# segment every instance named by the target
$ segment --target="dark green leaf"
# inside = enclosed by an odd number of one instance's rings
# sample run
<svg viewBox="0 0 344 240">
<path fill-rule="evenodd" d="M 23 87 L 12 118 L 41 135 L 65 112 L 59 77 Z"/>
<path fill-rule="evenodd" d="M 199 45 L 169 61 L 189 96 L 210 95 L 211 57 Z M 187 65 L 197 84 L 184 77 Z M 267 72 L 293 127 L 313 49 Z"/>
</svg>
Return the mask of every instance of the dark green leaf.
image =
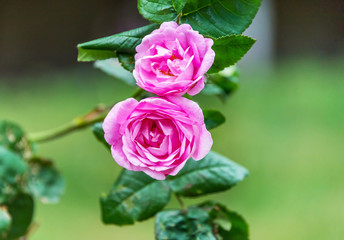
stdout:
<svg viewBox="0 0 344 240">
<path fill-rule="evenodd" d="M 205 158 L 199 161 L 195 161 L 191 159 L 187 162 L 184 168 L 174 177 L 170 177 L 168 182 L 173 192 L 186 197 L 193 197 L 226 190 L 232 187 L 237 183 L 242 180 L 248 175 L 248 171 L 243 167 L 221 155 L 211 151 Z"/>
<path fill-rule="evenodd" d="M 207 129 L 210 130 L 217 127 L 225 122 L 225 118 L 223 114 L 220 112 L 216 110 L 203 110 L 204 119 L 205 123 Z"/>
<path fill-rule="evenodd" d="M 30 161 L 30 172 L 28 182 L 28 187 L 30 191 L 44 203 L 57 203 L 61 195 L 63 194 L 65 186 L 65 182 L 64 180 L 51 161 L 43 159 L 35 158 Z"/>
<path fill-rule="evenodd" d="M 16 124 L 6 121 L 0 121 L 0 146 L 4 146 L 4 147 L 13 151 L 23 156 L 26 150 L 29 146 L 29 144 L 26 138 L 23 130 Z"/>
<path fill-rule="evenodd" d="M 7 239 L 8 231 L 9 231 L 12 220 L 11 217 L 8 212 L 6 207 L 1 207 L 0 205 L 0 239 Z"/>
<path fill-rule="evenodd" d="M 215 95 L 219 96 L 221 100 L 225 101 L 229 95 L 230 95 L 238 89 L 239 83 L 238 85 L 239 79 L 239 72 L 235 66 L 232 66 L 216 74 L 211 74 L 208 76 L 207 83 L 205 87 L 202 91 L 203 94 L 211 95 Z"/>
<path fill-rule="evenodd" d="M 202 34 L 216 38 L 233 34 L 240 34 L 250 25 L 258 10 L 261 2 L 261 0 L 182 0 L 174 0 L 170 1 L 162 0 L 138 0 L 138 8 L 143 17 L 153 22 L 161 23 L 168 21 L 176 21 L 179 14 L 181 14 L 180 23 L 187 23 L 191 25 L 193 29 L 198 31 Z"/>
<path fill-rule="evenodd" d="M 12 222 L 10 230 L 8 236 L 9 239 L 16 239 L 20 237 L 21 236 L 25 235 L 31 223 L 33 216 L 34 209 L 34 205 L 33 200 L 31 196 L 27 194 L 22 193 L 20 194 L 19 194 L 8 203 L 6 204 L 9 213 L 12 218 Z"/>
<path fill-rule="evenodd" d="M 125 54 L 134 55 L 136 52 L 135 47 L 141 43 L 143 37 L 150 33 L 155 29 L 159 27 L 158 23 L 145 26 L 110 36 L 98 39 L 84 43 L 78 45 L 78 50 L 79 52 L 78 57 L 78 61 L 89 61 L 102 60 L 115 57 L 119 54 Z M 124 61 L 123 56 L 122 57 L 122 61 Z"/>
<path fill-rule="evenodd" d="M 123 68 L 131 72 L 134 70 L 135 66 L 135 59 L 134 54 L 120 53 L 117 54 L 118 59 L 121 64 Z M 135 81 L 135 87 L 136 85 L 136 79 Z M 133 75 L 132 78 L 133 80 Z"/>
<path fill-rule="evenodd" d="M 92 128 L 93 133 L 97 139 L 98 140 L 102 143 L 103 143 L 106 148 L 111 151 L 111 147 L 106 141 L 104 137 L 104 131 L 102 125 L 104 123 L 97 123 L 93 125 Z"/>
<path fill-rule="evenodd" d="M 155 236 L 156 240 L 216 240 L 216 239 L 212 232 L 212 226 L 209 217 L 208 213 L 200 208 L 192 207 L 194 208 L 190 208 L 185 212 L 182 210 L 169 210 L 158 213 L 156 220 L 155 227 Z"/>
<path fill-rule="evenodd" d="M 175 9 L 172 2 L 176 2 L 179 11 L 183 6 L 180 0 L 168 0 L 170 1 L 162 0 L 138 0 L 138 9 L 141 15 L 145 18 L 152 22 L 162 23 L 162 22 L 174 20 L 176 19 L 178 14 Z"/>
<path fill-rule="evenodd" d="M 222 237 L 219 239 L 228 240 L 249 240 L 249 230 L 248 225 L 241 215 L 229 210 L 223 205 L 219 203 L 213 201 L 209 201 L 199 205 L 199 207 L 203 209 L 208 212 L 212 222 L 215 230 L 216 229 L 217 234 Z"/>
<path fill-rule="evenodd" d="M 191 25 L 193 29 L 199 31 L 201 34 L 217 38 L 233 34 L 240 34 L 250 25 L 258 10 L 261 2 L 261 0 L 201 0 L 203 1 L 195 0 L 188 0 L 182 12 L 183 14 L 179 21 L 182 23 L 187 23 Z"/>
<path fill-rule="evenodd" d="M 215 73 L 220 71 L 227 67 L 231 66 L 241 59 L 248 51 L 252 47 L 255 42 L 255 40 L 249 37 L 244 36 L 240 35 L 230 35 L 222 38 L 214 39 L 214 44 L 212 48 L 215 52 L 215 59 L 213 64 L 208 73 Z"/>
<path fill-rule="evenodd" d="M 193 29 L 199 31 L 201 34 L 217 38 L 233 34 L 240 34 L 250 25 L 258 10 L 261 2 L 261 0 L 190 0 L 173 0 L 169 1 L 161 0 L 138 0 L 138 8 L 143 17 L 153 22 L 160 23 L 170 21 L 176 21 L 179 14 L 181 14 L 180 23 L 187 23 L 191 25 Z"/>
<path fill-rule="evenodd" d="M 108 59 L 106 60 L 99 60 L 94 63 L 94 66 L 99 69 L 111 76 L 115 77 L 117 79 L 121 80 L 129 85 L 134 86 L 136 86 L 136 81 L 131 73 L 123 69 L 120 65 L 117 59 Z"/>
<path fill-rule="evenodd" d="M 170 189 L 165 181 L 159 181 L 154 179 L 142 172 L 136 172 L 127 170 L 123 170 L 122 174 L 118 178 L 108 196 L 101 198 L 102 218 L 104 223 L 108 224 L 113 223 L 111 224 L 121 225 L 132 224 L 136 221 L 141 221 L 149 218 L 153 216 L 162 209 L 168 202 L 170 198 Z"/>
</svg>

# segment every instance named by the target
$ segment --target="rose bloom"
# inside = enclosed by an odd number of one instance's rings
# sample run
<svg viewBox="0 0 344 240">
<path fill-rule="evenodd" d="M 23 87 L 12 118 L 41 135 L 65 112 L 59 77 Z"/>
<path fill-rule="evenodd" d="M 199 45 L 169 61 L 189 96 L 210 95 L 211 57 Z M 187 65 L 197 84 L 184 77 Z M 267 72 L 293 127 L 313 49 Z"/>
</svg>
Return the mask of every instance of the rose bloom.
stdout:
<svg viewBox="0 0 344 240">
<path fill-rule="evenodd" d="M 176 175 L 183 167 L 188 159 L 192 157 L 195 160 L 199 160 L 206 156 L 209 151 L 213 143 L 211 135 L 206 128 L 204 122 L 204 117 L 201 109 L 197 103 L 182 97 L 176 97 L 170 96 L 166 98 L 158 97 L 147 98 L 139 102 L 132 98 L 126 100 L 118 103 L 114 106 L 105 119 L 103 125 L 106 140 L 111 146 L 111 152 L 116 162 L 121 166 L 127 169 L 135 171 L 142 171 L 154 178 L 160 180 L 165 179 L 167 175 Z"/>
<path fill-rule="evenodd" d="M 215 53 L 211 48 L 213 44 L 213 39 L 205 38 L 187 24 L 183 24 L 179 26 L 176 22 L 166 22 L 161 24 L 160 28 L 155 30 L 150 34 L 144 37 L 141 44 L 136 47 L 137 54 L 135 56 L 135 68 L 133 72 L 135 78 L 138 86 L 148 91 L 156 94 L 160 96 L 171 95 L 175 95 L 180 96 L 186 93 L 190 95 L 194 95 L 200 92 L 204 87 L 204 75 L 212 65 L 214 61 Z"/>
</svg>

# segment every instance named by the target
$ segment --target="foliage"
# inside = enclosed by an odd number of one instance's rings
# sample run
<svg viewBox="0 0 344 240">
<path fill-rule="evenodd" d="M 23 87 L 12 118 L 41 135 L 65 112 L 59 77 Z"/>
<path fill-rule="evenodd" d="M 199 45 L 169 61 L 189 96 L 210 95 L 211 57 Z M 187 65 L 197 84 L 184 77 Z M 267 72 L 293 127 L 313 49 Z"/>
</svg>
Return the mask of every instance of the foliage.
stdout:
<svg viewBox="0 0 344 240">
<path fill-rule="evenodd" d="M 169 179 L 169 185 L 174 193 L 186 197 L 190 197 L 201 196 L 206 194 L 224 191 L 232 187 L 242 180 L 248 175 L 248 171 L 241 166 L 231 161 L 225 157 L 215 152 L 210 152 L 206 157 L 198 162 L 198 161 L 189 160 L 183 169 L 181 170 L 179 174 Z"/>
<path fill-rule="evenodd" d="M 153 216 L 161 210 L 169 201 L 171 192 L 178 196 L 191 197 L 201 196 L 213 193 L 224 191 L 234 186 L 248 175 L 248 171 L 243 167 L 238 164 L 215 152 L 210 152 L 206 157 L 198 162 L 191 159 L 187 162 L 183 169 L 175 176 L 170 176 L 164 181 L 155 180 L 141 172 L 123 170 L 113 187 L 108 195 L 101 198 L 102 214 L 104 223 L 120 225 L 132 224 L 136 221 L 141 221 Z M 108 148 L 108 144 L 103 140 L 104 132 L 100 130 L 98 123 L 93 127 L 94 133 L 98 139 Z M 159 194 L 154 194 L 159 191 Z"/>
<path fill-rule="evenodd" d="M 134 61 L 132 60 L 135 53 L 135 47 L 141 43 L 143 37 L 151 32 L 159 26 L 158 24 L 152 24 L 146 26 L 128 31 L 88 42 L 84 43 L 78 45 L 78 52 L 79 50 L 78 59 L 80 61 L 90 61 L 101 60 L 118 57 L 119 60 L 124 68 L 132 71 L 134 63 Z"/>
<path fill-rule="evenodd" d="M 187 210 L 169 210 L 158 213 L 169 202 L 171 192 L 177 196 L 192 197 L 227 190 L 243 179 L 249 173 L 246 169 L 216 153 L 212 152 L 199 162 L 189 160 L 184 168 L 175 177 L 169 177 L 163 182 L 152 179 L 143 173 L 124 170 L 115 183 L 109 194 L 101 198 L 102 214 L 104 223 L 110 223 L 119 225 L 132 224 L 136 221 L 142 221 L 157 214 L 156 229 L 156 239 L 248 239 L 248 231 L 246 223 L 239 215 L 228 210 L 223 205 L 216 203 L 205 203 L 198 206 L 191 207 Z M 130 85 L 135 85 L 135 80 L 129 75 L 124 75 L 118 68 L 114 59 L 107 59 L 117 57 L 119 61 L 126 70 L 132 71 L 134 67 L 134 60 L 135 48 L 141 41 L 143 37 L 159 26 L 160 23 L 168 21 L 176 21 L 180 23 L 187 23 L 206 37 L 211 37 L 214 42 L 215 60 L 209 72 L 208 81 L 203 93 L 209 95 L 217 95 L 224 101 L 238 86 L 238 72 L 235 67 L 228 68 L 242 58 L 255 42 L 252 38 L 240 35 L 250 24 L 260 5 L 260 0 L 248 0 L 198 1 L 174 0 L 170 1 L 158 0 L 138 0 L 138 7 L 140 14 L 154 24 L 108 37 L 95 40 L 78 45 L 79 51 L 79 60 L 103 60 L 96 62 L 95 66 L 109 74 L 124 81 Z M 218 110 L 203 110 L 206 127 L 210 130 L 226 122 L 224 117 Z M 93 131 L 97 139 L 109 147 L 104 139 L 104 133 L 100 123 L 93 126 Z M 113 52 L 112 56 L 104 57 L 103 52 Z M 159 194 L 154 194 L 157 190 Z"/>
<path fill-rule="evenodd" d="M 101 197 L 100 201 L 103 222 L 107 224 L 126 225 L 145 220 L 156 215 L 156 239 L 213 239 L 244 240 L 248 239 L 248 226 L 243 218 L 220 203 L 206 202 L 185 208 L 180 197 L 197 197 L 229 190 L 248 175 L 248 171 L 238 164 L 215 152 L 211 152 L 200 161 L 188 160 L 183 169 L 175 176 L 169 176 L 163 181 L 158 181 L 141 172 L 123 170 L 108 194 Z M 136 86 L 136 82 L 131 73 L 134 69 L 136 48 L 144 37 L 159 27 L 162 22 L 175 21 L 179 24 L 186 23 L 205 37 L 213 40 L 214 44 L 212 48 L 215 53 L 214 63 L 208 72 L 206 86 L 201 93 L 218 96 L 224 101 L 238 86 L 238 72 L 234 65 L 238 61 L 249 51 L 256 40 L 240 34 L 250 25 L 260 6 L 260 0 L 138 0 L 138 10 L 143 17 L 149 20 L 151 24 L 110 36 L 79 44 L 78 49 L 78 61 L 95 61 L 95 67 L 131 86 Z M 12 122 L 0 121 L 0 239 L 17 239 L 27 235 L 33 220 L 35 198 L 45 203 L 57 203 L 64 190 L 65 182 L 52 161 L 37 155 L 36 144 L 42 141 L 50 140 L 76 130 L 91 126 L 95 137 L 111 151 L 104 138 L 102 123 L 111 106 L 96 108 L 82 117 L 75 118 L 70 124 L 29 138 L 23 129 Z M 203 109 L 204 122 L 208 130 L 218 127 L 226 121 L 224 115 L 220 111 Z M 182 206 L 182 210 L 163 210 L 170 200 L 172 194 L 176 196 Z M 152 95 L 139 88 L 132 97 L 139 100 Z"/>
<path fill-rule="evenodd" d="M 32 221 L 34 209 L 34 204 L 32 196 L 30 194 L 22 193 L 18 193 L 17 195 L 6 203 L 6 205 L 8 208 L 8 212 L 11 217 L 12 221 L 12 223 L 8 233 L 8 239 L 16 239 L 26 234 Z"/>
<path fill-rule="evenodd" d="M 223 204 L 212 201 L 208 201 L 196 206 L 206 211 L 209 215 L 212 222 L 213 227 L 215 234 L 219 239 L 228 240 L 249 240 L 249 230 L 248 225 L 242 216 L 226 208 Z"/>
<path fill-rule="evenodd" d="M 180 210 L 169 210 L 163 211 L 158 214 L 156 219 L 155 230 L 155 237 L 157 240 L 170 239 L 174 239 L 187 240 L 191 239 L 208 240 L 216 240 L 216 239 L 212 232 L 212 227 L 211 222 L 209 216 L 206 211 L 199 208 L 190 208 L 186 211 Z"/>
<path fill-rule="evenodd" d="M 132 224 L 136 221 L 141 221 L 151 217 L 161 210 L 168 203 L 170 196 L 170 190 L 167 183 L 163 181 L 158 181 L 141 172 L 136 172 L 127 170 L 123 170 L 122 174 L 118 178 L 110 192 L 107 196 L 101 198 L 102 214 L 104 223 L 113 223 L 119 225 Z"/>
<path fill-rule="evenodd" d="M 216 110 L 203 110 L 204 119 L 205 123 L 207 129 L 210 130 L 217 127 L 225 122 L 225 118 L 223 114 L 220 112 Z"/>
<path fill-rule="evenodd" d="M 210 152 L 205 158 L 198 162 L 189 160 L 181 171 L 174 177 L 170 176 L 164 181 L 157 181 L 140 172 L 124 170 L 115 183 L 109 194 L 101 198 L 101 205 L 103 222 L 107 224 L 125 225 L 144 220 L 157 214 L 156 225 L 156 239 L 248 239 L 248 231 L 246 223 L 240 216 L 218 203 L 206 203 L 183 210 L 168 210 L 160 212 L 167 204 L 170 198 L 170 193 L 185 197 L 196 197 L 227 190 L 243 179 L 249 173 L 246 169 L 215 152 Z M 238 70 L 234 67 L 229 67 L 241 59 L 252 46 L 256 40 L 240 35 L 248 26 L 254 17 L 260 5 L 260 0 L 224 0 L 220 1 L 174 0 L 170 1 L 158 0 L 138 0 L 138 9 L 142 16 L 154 23 L 150 25 L 111 36 L 95 40 L 78 45 L 80 61 L 86 61 L 99 60 L 94 64 L 99 69 L 133 86 L 136 80 L 130 75 L 120 70 L 114 58 L 118 58 L 124 69 L 131 71 L 134 69 L 134 60 L 135 48 L 141 41 L 143 37 L 158 27 L 161 22 L 172 21 L 190 24 L 193 29 L 197 30 L 206 37 L 211 37 L 214 42 L 215 59 L 208 76 L 207 84 L 202 93 L 209 95 L 216 95 L 224 101 L 238 86 Z M 203 110 L 205 124 L 208 130 L 215 128 L 225 122 L 225 118 L 218 110 Z M 104 138 L 104 133 L 100 123 L 93 125 L 93 132 L 98 140 L 110 149 Z M 109 55 L 103 54 L 113 52 Z"/>
<path fill-rule="evenodd" d="M 156 232 L 155 236 L 157 240 L 170 239 L 183 239 L 187 240 L 192 239 L 201 239 L 208 240 L 212 239 L 231 240 L 248 240 L 248 226 L 245 220 L 238 214 L 229 210 L 223 205 L 219 203 L 211 201 L 212 202 L 205 202 L 198 205 L 191 206 L 187 209 L 183 210 L 166 210 L 161 212 L 157 215 L 155 227 Z"/>
<path fill-rule="evenodd" d="M 32 143 L 28 141 L 25 132 L 16 124 L 6 121 L 0 121 L 0 213 L 0 233 L 1 239 L 17 239 L 27 233 L 32 222 L 34 210 L 34 196 L 38 198 L 43 202 L 57 203 L 64 188 L 64 181 L 58 172 L 54 167 L 52 162 L 41 159 L 37 157 L 33 157 L 35 154 Z"/>
<path fill-rule="evenodd" d="M 179 19 L 180 23 L 187 23 L 191 25 L 193 29 L 198 30 L 201 34 L 214 37 L 221 37 L 233 34 L 240 34 L 249 26 L 256 14 L 260 5 L 261 0 L 201 0 L 174 0 L 170 1 L 158 0 L 138 0 L 138 9 L 142 16 L 152 22 L 160 23 Z"/>
<path fill-rule="evenodd" d="M 0 238 L 3 239 L 7 238 L 8 232 L 10 228 L 12 221 L 11 216 L 10 216 L 6 207 L 1 207 L 0 210 Z"/>
<path fill-rule="evenodd" d="M 231 66 L 219 72 L 214 74 L 210 74 L 207 79 L 208 81 L 205 87 L 202 91 L 203 94 L 210 95 L 215 95 L 219 97 L 222 101 L 226 101 L 228 97 L 238 89 L 239 83 L 238 85 L 239 77 L 239 72 L 236 66 Z"/>
<path fill-rule="evenodd" d="M 28 179 L 28 189 L 37 197 L 44 203 L 57 203 L 60 197 L 63 193 L 65 184 L 64 180 L 60 174 L 51 161 L 39 158 L 31 159 L 29 163 L 31 171 L 30 171 Z"/>
<path fill-rule="evenodd" d="M 215 73 L 220 71 L 224 69 L 229 66 L 233 65 L 242 58 L 253 45 L 255 42 L 255 40 L 249 37 L 244 36 L 240 35 L 231 35 L 223 37 L 214 39 L 214 44 L 212 48 L 216 53 L 214 62 L 208 73 Z"/>
</svg>

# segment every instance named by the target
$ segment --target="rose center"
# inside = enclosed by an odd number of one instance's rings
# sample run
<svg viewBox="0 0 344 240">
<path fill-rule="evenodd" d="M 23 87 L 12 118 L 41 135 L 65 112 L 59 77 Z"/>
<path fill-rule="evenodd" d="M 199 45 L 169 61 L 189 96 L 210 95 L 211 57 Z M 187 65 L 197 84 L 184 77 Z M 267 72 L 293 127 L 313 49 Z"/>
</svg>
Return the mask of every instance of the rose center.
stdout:
<svg viewBox="0 0 344 240">
<path fill-rule="evenodd" d="M 156 120 L 154 120 L 147 118 L 142 121 L 140 134 L 136 137 L 136 140 L 141 144 L 146 147 L 160 147 L 161 144 L 165 136 L 159 125 L 157 124 Z"/>
<path fill-rule="evenodd" d="M 159 57 L 160 55 L 159 61 L 155 61 L 151 63 L 151 68 L 154 73 L 159 77 L 165 78 L 166 77 L 176 76 L 180 74 L 183 70 L 183 66 L 184 66 L 183 60 L 178 51 L 176 48 L 169 49 L 165 47 L 159 46 L 156 47 L 156 52 Z M 160 58 L 162 57 L 163 59 Z"/>
</svg>

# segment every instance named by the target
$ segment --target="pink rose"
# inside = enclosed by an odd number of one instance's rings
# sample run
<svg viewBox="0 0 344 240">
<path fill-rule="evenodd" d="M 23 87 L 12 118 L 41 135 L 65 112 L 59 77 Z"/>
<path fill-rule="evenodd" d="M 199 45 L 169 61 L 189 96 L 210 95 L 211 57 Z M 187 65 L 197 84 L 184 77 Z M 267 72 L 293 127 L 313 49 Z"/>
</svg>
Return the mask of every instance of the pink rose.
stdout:
<svg viewBox="0 0 344 240">
<path fill-rule="evenodd" d="M 176 175 L 183 167 L 188 159 L 192 157 L 195 160 L 199 160 L 206 156 L 209 151 L 213 143 L 211 135 L 205 127 L 203 114 L 201 109 L 197 103 L 182 97 L 174 97 L 170 96 L 166 98 L 158 97 L 151 97 L 140 101 L 130 98 L 115 105 L 104 120 L 103 126 L 106 141 L 111 145 L 111 152 L 116 162 L 121 166 L 127 169 L 135 171 L 142 171 L 154 178 L 160 180 L 165 179 L 167 175 Z"/>
<path fill-rule="evenodd" d="M 176 22 L 165 22 L 161 24 L 160 28 L 155 30 L 150 34 L 144 37 L 141 44 L 136 47 L 137 54 L 135 56 L 135 68 L 133 72 L 135 78 L 138 86 L 148 91 L 156 94 L 160 96 L 171 95 L 181 96 L 186 93 L 194 95 L 200 92 L 204 87 L 204 75 L 212 65 L 214 61 L 215 53 L 211 48 L 213 44 L 213 39 L 205 38 L 187 24 L 183 24 L 179 26 Z"/>
</svg>

